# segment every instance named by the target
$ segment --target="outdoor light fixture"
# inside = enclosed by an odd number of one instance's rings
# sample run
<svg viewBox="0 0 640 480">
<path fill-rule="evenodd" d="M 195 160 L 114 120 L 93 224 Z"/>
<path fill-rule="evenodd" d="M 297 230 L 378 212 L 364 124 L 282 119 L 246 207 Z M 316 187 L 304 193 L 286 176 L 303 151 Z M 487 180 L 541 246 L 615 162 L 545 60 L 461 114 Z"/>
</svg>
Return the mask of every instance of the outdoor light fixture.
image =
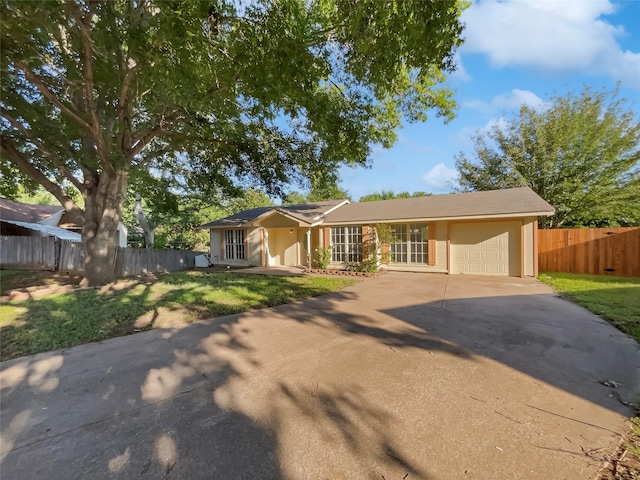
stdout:
<svg viewBox="0 0 640 480">
<path fill-rule="evenodd" d="M 289 233 L 292 234 L 293 233 L 293 229 L 290 229 Z"/>
</svg>

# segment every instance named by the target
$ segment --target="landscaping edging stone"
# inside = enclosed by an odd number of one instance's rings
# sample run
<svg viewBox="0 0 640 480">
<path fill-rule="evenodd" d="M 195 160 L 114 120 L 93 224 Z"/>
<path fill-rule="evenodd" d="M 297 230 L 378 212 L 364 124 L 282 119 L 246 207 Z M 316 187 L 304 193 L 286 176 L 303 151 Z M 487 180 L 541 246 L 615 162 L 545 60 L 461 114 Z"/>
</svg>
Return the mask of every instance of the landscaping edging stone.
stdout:
<svg viewBox="0 0 640 480">
<path fill-rule="evenodd" d="M 303 269 L 302 272 L 306 274 L 316 274 L 334 276 L 345 276 L 368 277 L 377 277 L 387 272 L 384 270 L 377 272 L 360 272 L 343 270 L 331 269 L 317 269 L 313 268 L 311 269 Z"/>
</svg>

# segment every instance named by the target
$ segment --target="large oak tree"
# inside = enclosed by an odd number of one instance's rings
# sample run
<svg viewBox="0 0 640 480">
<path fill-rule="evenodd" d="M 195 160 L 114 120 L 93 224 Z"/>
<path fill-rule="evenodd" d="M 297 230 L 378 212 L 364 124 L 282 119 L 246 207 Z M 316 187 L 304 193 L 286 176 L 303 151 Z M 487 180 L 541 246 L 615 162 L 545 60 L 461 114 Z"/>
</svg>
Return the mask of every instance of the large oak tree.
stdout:
<svg viewBox="0 0 640 480">
<path fill-rule="evenodd" d="M 450 91 L 442 85 L 446 73 L 454 70 L 453 52 L 461 42 L 460 1 L 301 0 L 211 1 L 92 0 L 6 1 L 1 2 L 1 67 L 2 71 L 1 126 L 2 170 L 7 184 L 37 182 L 51 192 L 82 225 L 86 282 L 93 285 L 113 280 L 116 229 L 130 185 L 161 193 L 174 189 L 228 192 L 240 186 L 256 185 L 275 195 L 285 183 L 330 177 L 339 164 L 367 164 L 372 144 L 392 145 L 400 119 L 425 120 L 428 109 L 449 119 L 455 106 Z M 71 190 L 79 191 L 84 202 L 75 202 Z"/>
<path fill-rule="evenodd" d="M 541 226 L 549 228 L 590 226 L 595 227 L 640 225 L 640 123 L 637 116 L 620 96 L 617 89 L 597 91 L 587 87 L 578 95 L 572 94 L 553 98 L 546 107 L 538 110 L 525 105 L 512 120 L 495 126 L 492 131 L 475 134 L 475 151 L 472 157 L 460 152 L 455 163 L 460 174 L 458 180 L 462 191 L 483 190 L 528 186 L 556 208 L 555 216 L 541 218 Z"/>
</svg>

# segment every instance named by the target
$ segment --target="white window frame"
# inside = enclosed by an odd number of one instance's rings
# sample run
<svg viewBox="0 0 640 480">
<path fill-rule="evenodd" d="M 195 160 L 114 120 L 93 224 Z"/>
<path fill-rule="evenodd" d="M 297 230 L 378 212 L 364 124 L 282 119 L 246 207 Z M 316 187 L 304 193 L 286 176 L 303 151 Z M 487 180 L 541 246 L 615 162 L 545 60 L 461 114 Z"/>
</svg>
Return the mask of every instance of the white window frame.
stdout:
<svg viewBox="0 0 640 480">
<path fill-rule="evenodd" d="M 331 249 L 331 261 L 335 263 L 356 263 L 362 261 L 362 226 L 345 226 L 343 227 L 331 227 L 330 231 Z"/>
<path fill-rule="evenodd" d="M 224 247 L 224 256 L 225 260 L 245 260 L 246 256 L 245 246 L 246 234 L 245 229 L 228 229 L 223 231 Z"/>
<path fill-rule="evenodd" d="M 393 264 L 416 265 L 429 265 L 429 251 L 428 247 L 429 237 L 429 223 L 409 223 L 407 224 L 391 224 L 389 225 L 396 236 L 396 227 L 403 227 L 403 232 L 400 239 L 402 241 L 393 242 L 388 246 L 391 254 L 390 263 Z M 403 261 L 399 261 L 397 257 L 403 257 Z"/>
</svg>

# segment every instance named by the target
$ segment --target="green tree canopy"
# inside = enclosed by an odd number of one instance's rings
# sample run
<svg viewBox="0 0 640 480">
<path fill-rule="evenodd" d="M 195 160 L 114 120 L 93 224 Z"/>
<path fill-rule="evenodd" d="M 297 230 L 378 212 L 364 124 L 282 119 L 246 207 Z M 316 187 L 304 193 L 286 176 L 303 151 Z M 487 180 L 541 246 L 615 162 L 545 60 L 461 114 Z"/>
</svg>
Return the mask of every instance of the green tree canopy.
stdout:
<svg viewBox="0 0 640 480">
<path fill-rule="evenodd" d="M 197 228 L 201 225 L 249 209 L 274 205 L 273 201 L 263 191 L 253 188 L 246 188 L 239 194 L 227 198 L 219 197 L 212 199 L 204 195 L 193 195 L 182 197 L 181 201 L 176 210 L 166 210 L 162 204 L 157 204 L 153 196 L 149 201 L 142 197 L 143 209 L 155 233 L 154 246 L 158 248 L 186 249 L 190 250 L 209 251 L 209 231 Z M 129 196 L 122 215 L 122 221 L 128 229 L 129 234 L 128 245 L 140 248 L 145 247 L 144 236 L 133 212 L 134 196 Z"/>
<path fill-rule="evenodd" d="M 294 205 L 308 203 L 307 197 L 302 193 L 298 191 L 294 190 L 283 195 L 282 202 L 283 205 Z"/>
<path fill-rule="evenodd" d="M 338 179 L 336 178 L 320 182 L 315 179 L 311 179 L 311 188 L 307 194 L 294 190 L 287 193 L 282 197 L 282 203 L 286 205 L 300 204 L 333 200 L 342 200 L 346 199 L 351 200 L 350 194 L 342 188 Z"/>
<path fill-rule="evenodd" d="M 424 122 L 429 109 L 449 120 L 453 115 L 452 92 L 442 85 L 446 73 L 454 71 L 453 53 L 461 41 L 460 13 L 466 4 L 455 0 L 432 2 L 418 0 L 389 3 L 372 0 L 258 0 L 251 2 L 229 0 L 193 1 L 115 0 L 1 1 L 1 170 L 19 182 L 43 185 L 81 223 L 87 283 L 102 283 L 112 279 L 116 228 L 129 192 L 145 189 L 176 203 L 175 192 L 237 192 L 239 188 L 255 184 L 271 195 L 281 194 L 282 186 L 293 181 L 305 185 L 313 178 L 327 178 L 340 164 L 367 165 L 372 144 L 392 145 L 401 119 Z M 69 187 L 80 192 L 85 203 L 81 208 L 68 193 Z"/>
<path fill-rule="evenodd" d="M 490 132 L 475 134 L 475 152 L 471 158 L 461 152 L 455 161 L 460 175 L 459 182 L 462 191 L 501 189 L 513 187 L 528 186 L 555 207 L 557 213 L 552 217 L 541 218 L 541 225 L 550 228 L 588 226 L 597 227 L 633 225 L 640 225 L 640 123 L 635 113 L 627 107 L 627 100 L 619 98 L 619 89 L 596 92 L 587 87 L 578 95 L 570 93 L 565 96 L 552 98 L 549 107 L 540 111 L 524 105 L 515 117 L 504 126 L 496 126 Z"/>
<path fill-rule="evenodd" d="M 396 193 L 391 190 L 384 190 L 384 189 L 379 192 L 376 192 L 360 197 L 359 202 L 368 202 L 381 200 L 385 200 L 405 198 L 418 197 L 432 195 L 430 193 L 419 191 L 412 193 L 406 192 L 402 192 Z"/>
</svg>

